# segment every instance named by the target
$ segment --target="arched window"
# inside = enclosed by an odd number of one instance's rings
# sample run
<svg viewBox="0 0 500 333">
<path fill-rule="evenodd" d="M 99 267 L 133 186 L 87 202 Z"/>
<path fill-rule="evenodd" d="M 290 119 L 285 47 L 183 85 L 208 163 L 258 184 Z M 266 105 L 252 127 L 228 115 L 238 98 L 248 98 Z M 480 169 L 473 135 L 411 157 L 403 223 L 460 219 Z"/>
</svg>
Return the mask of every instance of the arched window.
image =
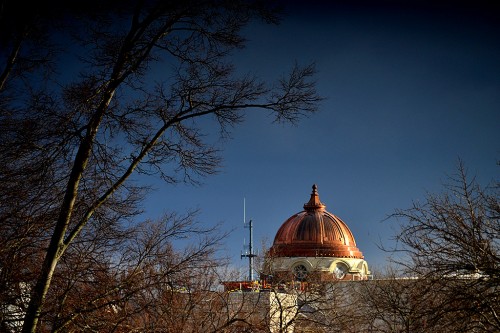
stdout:
<svg viewBox="0 0 500 333">
<path fill-rule="evenodd" d="M 306 278 L 308 273 L 307 268 L 303 265 L 298 265 L 294 267 L 293 271 L 295 278 L 299 281 L 304 281 Z"/>
<path fill-rule="evenodd" d="M 337 263 L 334 269 L 333 270 L 333 274 L 336 279 L 343 279 L 348 271 L 349 271 L 349 269 L 345 264 L 341 263 Z"/>
</svg>

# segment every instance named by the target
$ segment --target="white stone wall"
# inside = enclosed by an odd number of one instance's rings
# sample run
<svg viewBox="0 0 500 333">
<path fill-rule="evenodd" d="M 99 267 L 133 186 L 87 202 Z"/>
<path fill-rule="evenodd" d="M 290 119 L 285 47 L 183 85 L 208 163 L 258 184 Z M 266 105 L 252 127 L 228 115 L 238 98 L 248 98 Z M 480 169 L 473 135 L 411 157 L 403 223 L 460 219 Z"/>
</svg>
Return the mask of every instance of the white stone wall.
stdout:
<svg viewBox="0 0 500 333">
<path fill-rule="evenodd" d="M 233 292 L 229 294 L 230 302 L 231 316 L 235 316 L 253 323 L 254 324 L 262 323 L 268 327 L 271 333 L 294 333 L 294 322 L 298 311 L 297 302 L 297 295 L 288 293 L 270 291 L 268 292 Z"/>
</svg>

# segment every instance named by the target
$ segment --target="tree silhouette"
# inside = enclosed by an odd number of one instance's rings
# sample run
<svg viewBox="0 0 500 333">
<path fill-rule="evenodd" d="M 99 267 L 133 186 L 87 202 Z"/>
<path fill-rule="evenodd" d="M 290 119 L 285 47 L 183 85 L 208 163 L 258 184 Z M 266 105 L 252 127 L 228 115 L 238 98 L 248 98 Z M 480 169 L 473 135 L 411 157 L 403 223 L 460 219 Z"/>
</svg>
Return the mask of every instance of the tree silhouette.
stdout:
<svg viewBox="0 0 500 333">
<path fill-rule="evenodd" d="M 22 282 L 29 285 L 29 303 L 24 320 L 23 332 L 35 332 L 57 269 L 67 253 L 77 250 L 77 244 L 88 242 L 86 231 L 118 225 L 131 220 L 139 211 L 138 204 L 147 189 L 130 181 L 133 174 L 154 175 L 168 182 L 199 182 L 200 178 L 217 172 L 220 162 L 219 148 L 205 137 L 217 125 L 219 135 L 226 136 L 233 126 L 243 120 L 245 113 L 260 109 L 273 112 L 276 121 L 298 121 L 300 117 L 314 112 L 321 98 L 317 95 L 313 80 L 314 66 L 297 66 L 271 86 L 249 74 L 238 78 L 231 62 L 231 52 L 243 47 L 245 42 L 240 30 L 256 18 L 271 23 L 278 22 L 278 13 L 272 6 L 260 2 L 216 1 L 128 1 L 97 3 L 87 5 L 49 3 L 43 8 L 25 9 L 7 0 L 2 3 L 1 27 L 9 27 L 0 33 L 3 46 L 0 56 L 2 62 L 0 87 L 1 133 L 1 219 L 8 243 L 4 258 L 23 258 L 31 262 L 22 273 Z"/>
<path fill-rule="evenodd" d="M 447 192 L 437 195 L 429 194 L 424 202 L 415 202 L 411 208 L 404 210 L 397 210 L 393 216 L 403 221 L 401 229 L 396 238 L 399 246 L 394 250 L 405 254 L 399 264 L 403 266 L 408 274 L 426 280 L 431 286 L 427 289 L 435 295 L 432 303 L 428 303 L 428 309 L 435 321 L 448 320 L 448 329 L 489 332 L 493 330 L 500 330 L 499 304 L 500 268 L 500 208 L 497 182 L 485 188 L 481 187 L 475 179 L 468 176 L 464 164 L 460 161 L 456 175 L 451 176 L 449 181 L 445 186 Z"/>
</svg>

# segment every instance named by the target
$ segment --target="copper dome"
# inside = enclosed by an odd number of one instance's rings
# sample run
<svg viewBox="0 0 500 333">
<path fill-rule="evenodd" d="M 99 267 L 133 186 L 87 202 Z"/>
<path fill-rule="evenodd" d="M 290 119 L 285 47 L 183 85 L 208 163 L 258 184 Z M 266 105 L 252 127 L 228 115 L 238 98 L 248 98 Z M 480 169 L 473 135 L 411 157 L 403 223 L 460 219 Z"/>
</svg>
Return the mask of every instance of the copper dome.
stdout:
<svg viewBox="0 0 500 333">
<path fill-rule="evenodd" d="M 355 258 L 364 259 L 362 253 L 357 247 L 352 233 L 348 227 L 341 219 L 325 210 L 326 206 L 320 202 L 317 190 L 317 186 L 313 184 L 313 190 L 309 202 L 304 205 L 304 210 L 292 216 L 282 224 L 277 233 L 270 251 L 272 256 L 291 257 L 328 257 Z"/>
</svg>

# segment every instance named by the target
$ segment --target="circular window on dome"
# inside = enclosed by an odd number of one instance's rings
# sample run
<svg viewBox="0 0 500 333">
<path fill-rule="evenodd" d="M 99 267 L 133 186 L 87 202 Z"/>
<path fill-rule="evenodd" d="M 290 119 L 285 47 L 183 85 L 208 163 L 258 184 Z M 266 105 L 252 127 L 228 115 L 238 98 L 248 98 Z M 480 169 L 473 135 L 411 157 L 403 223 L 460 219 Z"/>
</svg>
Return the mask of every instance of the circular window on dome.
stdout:
<svg viewBox="0 0 500 333">
<path fill-rule="evenodd" d="M 348 267 L 345 264 L 339 263 L 338 262 L 333 270 L 333 274 L 335 278 L 339 279 L 343 279 L 348 271 Z"/>
<path fill-rule="evenodd" d="M 295 277 L 298 281 L 302 281 L 306 278 L 308 273 L 307 268 L 303 265 L 298 265 L 294 267 L 293 272 Z"/>
</svg>

